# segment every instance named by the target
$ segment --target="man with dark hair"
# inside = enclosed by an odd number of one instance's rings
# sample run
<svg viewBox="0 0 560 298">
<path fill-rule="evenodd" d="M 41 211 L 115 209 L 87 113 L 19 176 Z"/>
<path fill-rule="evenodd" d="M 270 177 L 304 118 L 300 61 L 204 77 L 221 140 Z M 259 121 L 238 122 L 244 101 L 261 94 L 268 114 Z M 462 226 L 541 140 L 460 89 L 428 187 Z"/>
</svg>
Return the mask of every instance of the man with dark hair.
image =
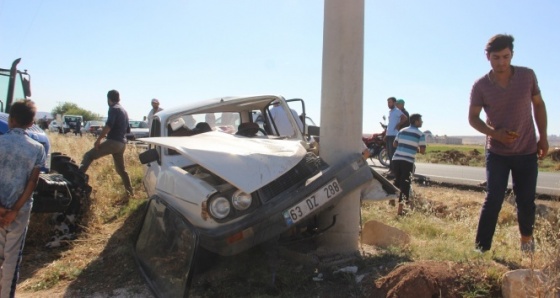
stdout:
<svg viewBox="0 0 560 298">
<path fill-rule="evenodd" d="M 127 112 L 120 104 L 120 96 L 117 90 L 110 90 L 107 94 L 107 100 L 109 107 L 108 115 L 106 123 L 96 140 L 93 148 L 84 154 L 80 170 L 85 173 L 93 161 L 104 156 L 111 154 L 113 157 L 115 169 L 121 178 L 128 196 L 133 196 L 134 194 L 129 176 L 125 168 L 124 158 L 124 154 L 126 147 L 126 134 L 129 130 L 129 120 Z M 105 141 L 101 142 L 105 137 L 107 137 Z"/>
<path fill-rule="evenodd" d="M 426 149 L 425 135 L 419 129 L 422 125 L 423 122 L 420 114 L 413 114 L 410 118 L 411 125 L 399 131 L 394 141 L 394 145 L 396 149 L 392 159 L 395 176 L 395 185 L 400 189 L 399 202 L 397 214 L 402 216 L 403 214 L 404 203 L 408 203 L 409 199 L 409 195 L 416 153 L 424 154 Z"/>
<path fill-rule="evenodd" d="M 398 109 L 406 116 L 407 120 L 396 129 L 400 130 L 401 129 L 409 126 L 411 122 L 410 121 L 409 117 L 410 117 L 409 113 L 405 108 L 405 101 L 402 99 L 398 99 L 395 104 Z"/>
<path fill-rule="evenodd" d="M 81 124 L 82 124 L 80 120 L 81 119 L 77 119 L 75 126 L 74 131 L 75 136 L 80 135 L 80 137 L 82 137 Z"/>
<path fill-rule="evenodd" d="M 486 157 L 487 194 L 480 215 L 475 243 L 476 249 L 483 252 L 490 250 L 495 229 L 507 186 L 509 176 L 511 171 L 513 189 L 516 197 L 517 215 L 521 240 L 521 251 L 531 253 L 535 250 L 532 236 L 535 219 L 535 200 L 538 171 L 538 159 L 545 157 L 549 147 L 547 139 L 547 116 L 546 109 L 534 71 L 529 68 L 511 65 L 514 38 L 510 35 L 497 34 L 491 38 L 486 47 L 486 57 L 491 65 L 491 71 L 476 81 L 472 87 L 468 119 L 471 126 L 487 136 Z M 488 119 L 484 122 L 480 117 L 480 113 L 483 108 Z M 533 116 L 540 136 L 537 140 Z"/>
<path fill-rule="evenodd" d="M 8 121 L 9 131 L 4 135 L 0 135 L 0 178 L 0 228 L 0 297 L 14 297 L 19 273 L 19 268 L 33 201 L 32 194 L 37 184 L 41 167 L 45 164 L 46 154 L 42 145 L 28 136 L 26 131 L 33 123 L 36 111 L 35 104 L 30 100 L 22 100 L 14 103 L 11 107 Z"/>
<path fill-rule="evenodd" d="M 393 143 L 398 132 L 398 127 L 404 124 L 408 119 L 396 106 L 396 101 L 397 101 L 395 97 L 389 97 L 387 100 L 389 111 L 388 124 L 385 137 L 386 147 L 388 156 L 390 160 L 392 160 L 393 155 L 394 151 Z M 391 161 L 389 170 L 387 173 L 387 178 L 394 178 L 394 170 Z"/>
</svg>

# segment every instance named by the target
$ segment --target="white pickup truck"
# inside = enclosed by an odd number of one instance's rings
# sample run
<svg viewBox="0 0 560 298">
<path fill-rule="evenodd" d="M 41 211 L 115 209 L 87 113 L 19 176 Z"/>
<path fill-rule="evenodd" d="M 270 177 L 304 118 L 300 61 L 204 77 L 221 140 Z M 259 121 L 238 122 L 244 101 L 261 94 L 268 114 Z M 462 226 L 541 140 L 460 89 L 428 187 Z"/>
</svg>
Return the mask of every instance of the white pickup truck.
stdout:
<svg viewBox="0 0 560 298">
<path fill-rule="evenodd" d="M 62 118 L 62 123 L 59 127 L 60 132 L 63 133 L 73 132 L 76 128 L 77 123 L 80 122 L 82 127 L 83 122 L 83 117 L 80 115 L 63 115 Z"/>
<path fill-rule="evenodd" d="M 163 297 L 182 297 L 196 252 L 200 250 L 226 256 L 232 256 L 271 239 L 291 240 L 295 237 L 313 237 L 336 224 L 335 217 L 328 226 L 319 226 L 316 220 L 317 215 L 336 204 L 348 193 L 372 181 L 372 171 L 359 152 L 335 164 L 327 164 L 313 151 L 304 132 L 310 131 L 305 126 L 301 129 L 286 100 L 282 96 L 263 95 L 247 97 L 224 97 L 164 110 L 155 115 L 150 130 L 150 137 L 139 140 L 150 145 L 140 156 L 141 162 L 147 166 L 143 182 L 149 197 L 145 217 L 135 245 L 135 255 L 141 270 L 157 295 Z M 291 133 L 276 134 L 278 119 L 271 116 L 272 102 L 278 102 L 285 112 L 283 121 L 291 124 Z"/>
</svg>

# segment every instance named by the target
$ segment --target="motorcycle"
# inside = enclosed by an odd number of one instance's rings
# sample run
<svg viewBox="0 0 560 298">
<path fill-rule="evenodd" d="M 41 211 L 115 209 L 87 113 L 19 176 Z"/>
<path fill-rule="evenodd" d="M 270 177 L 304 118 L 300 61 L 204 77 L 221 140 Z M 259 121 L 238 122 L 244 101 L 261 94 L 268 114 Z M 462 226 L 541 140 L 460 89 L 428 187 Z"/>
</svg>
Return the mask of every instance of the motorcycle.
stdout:
<svg viewBox="0 0 560 298">
<path fill-rule="evenodd" d="M 374 133 L 371 137 L 367 138 L 368 137 L 362 137 L 362 140 L 368 149 L 370 154 L 369 158 L 373 161 L 376 157 L 382 165 L 389 168 L 390 163 L 390 159 L 388 156 L 384 139 L 385 135 L 386 135 L 387 125 L 380 122 L 380 124 L 383 129 L 382 133 Z"/>
</svg>

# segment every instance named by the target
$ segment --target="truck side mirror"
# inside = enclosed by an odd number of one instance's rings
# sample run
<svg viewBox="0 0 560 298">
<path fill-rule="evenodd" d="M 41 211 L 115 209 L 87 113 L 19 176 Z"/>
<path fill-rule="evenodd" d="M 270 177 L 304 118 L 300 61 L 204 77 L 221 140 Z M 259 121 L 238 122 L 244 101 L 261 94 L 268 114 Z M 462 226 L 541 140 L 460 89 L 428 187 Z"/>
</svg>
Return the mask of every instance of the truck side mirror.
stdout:
<svg viewBox="0 0 560 298">
<path fill-rule="evenodd" d="M 22 81 L 22 85 L 24 93 L 24 94 L 26 98 L 31 97 L 31 87 L 30 78 L 28 77 L 23 77 Z"/>
</svg>

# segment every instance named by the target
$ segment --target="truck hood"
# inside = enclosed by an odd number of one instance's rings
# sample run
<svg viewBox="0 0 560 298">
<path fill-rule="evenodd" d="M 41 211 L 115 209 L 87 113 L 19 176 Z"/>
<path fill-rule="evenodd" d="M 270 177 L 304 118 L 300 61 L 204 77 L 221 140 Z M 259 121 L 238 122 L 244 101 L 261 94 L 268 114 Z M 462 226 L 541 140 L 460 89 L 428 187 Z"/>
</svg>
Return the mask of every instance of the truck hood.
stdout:
<svg viewBox="0 0 560 298">
<path fill-rule="evenodd" d="M 306 154 L 306 150 L 299 141 L 258 138 L 250 138 L 219 132 L 208 132 L 192 136 L 180 137 L 164 137 L 144 138 L 138 139 L 143 142 L 173 149 L 190 160 L 205 168 L 236 187 L 247 193 L 251 193 L 276 179 L 298 164 Z"/>
</svg>

